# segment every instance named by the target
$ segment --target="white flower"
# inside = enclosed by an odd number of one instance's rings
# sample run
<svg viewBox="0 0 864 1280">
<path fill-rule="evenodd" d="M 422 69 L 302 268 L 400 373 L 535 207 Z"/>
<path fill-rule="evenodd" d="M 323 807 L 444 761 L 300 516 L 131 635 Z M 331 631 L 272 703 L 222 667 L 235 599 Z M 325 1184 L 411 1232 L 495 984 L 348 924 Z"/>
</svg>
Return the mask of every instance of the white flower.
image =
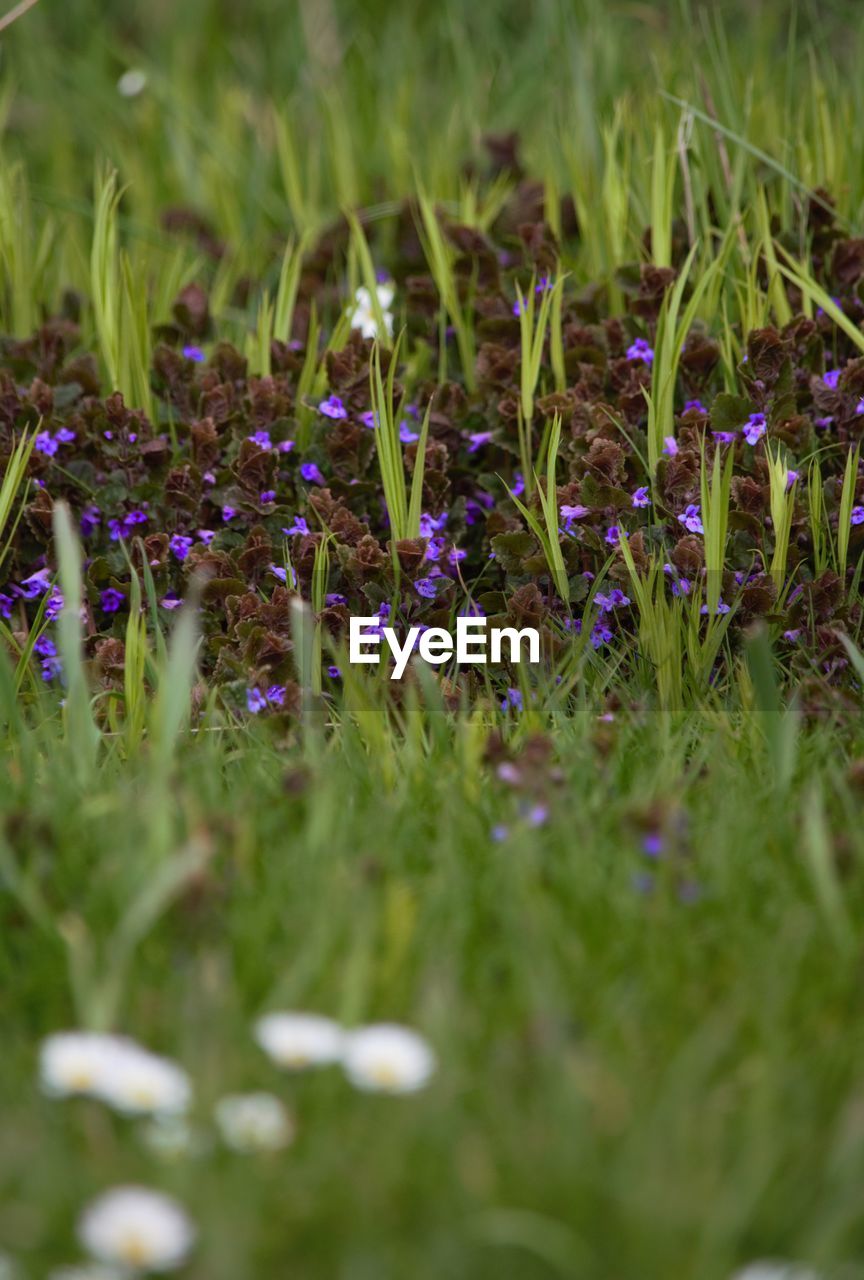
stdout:
<svg viewBox="0 0 864 1280">
<path fill-rule="evenodd" d="M 809 1268 L 798 1264 L 771 1260 L 762 1260 L 749 1264 L 735 1273 L 730 1280 L 823 1280 L 820 1276 Z"/>
<path fill-rule="evenodd" d="M 187 1110 L 191 1096 L 191 1085 L 187 1075 L 176 1063 L 152 1053 L 129 1041 L 120 1051 L 113 1063 L 110 1075 L 105 1079 L 99 1096 L 107 1103 L 122 1113 L 133 1115 L 152 1114 L 175 1115 Z"/>
<path fill-rule="evenodd" d="M 340 1060 L 342 1054 L 344 1031 L 338 1023 L 322 1015 L 288 1012 L 267 1014 L 256 1022 L 254 1032 L 257 1042 L 280 1067 L 294 1070 L 331 1064 Z"/>
<path fill-rule="evenodd" d="M 125 1043 L 120 1037 L 98 1033 L 78 1032 L 64 1032 L 49 1036 L 43 1041 L 40 1052 L 40 1076 L 43 1089 L 51 1096 L 60 1097 L 75 1095 L 99 1096 Z"/>
<path fill-rule="evenodd" d="M 195 1154 L 196 1143 L 193 1132 L 185 1118 L 175 1114 L 157 1114 L 141 1128 L 140 1135 L 149 1150 L 165 1160 L 177 1160 L 189 1154 Z"/>
<path fill-rule="evenodd" d="M 138 96 L 146 88 L 148 81 L 146 73 L 142 69 L 132 68 L 123 73 L 117 82 L 117 89 L 121 96 L 131 98 Z"/>
<path fill-rule="evenodd" d="M 98 1261 L 111 1265 L 146 1271 L 167 1272 L 183 1264 L 195 1240 L 195 1228 L 183 1208 L 169 1196 L 141 1187 L 129 1186 L 116 1188 L 102 1195 L 86 1209 L 79 1222 L 79 1236 L 84 1246 Z"/>
<path fill-rule="evenodd" d="M 362 286 L 355 291 L 355 307 L 351 317 L 351 329 L 360 329 L 363 338 L 376 338 L 378 331 L 370 291 Z M 393 326 L 393 317 L 389 309 L 395 295 L 395 289 L 391 283 L 381 283 L 376 288 L 378 301 L 382 310 L 388 336 L 392 336 Z"/>
<path fill-rule="evenodd" d="M 424 1039 L 416 1033 L 398 1025 L 381 1023 L 362 1028 L 348 1035 L 343 1056 L 343 1065 L 349 1080 L 358 1089 L 396 1094 L 413 1092 L 425 1086 L 434 1072 L 436 1065 L 435 1055 Z"/>
<path fill-rule="evenodd" d="M 185 1072 L 171 1061 L 149 1052 L 130 1039 L 113 1035 L 85 1032 L 65 1032 L 49 1036 L 42 1044 L 40 1056 L 40 1073 L 43 1089 L 53 1097 L 87 1095 L 98 1099 L 126 1114 L 166 1113 L 175 1115 L 187 1108 L 191 1094 L 191 1085 Z"/>
<path fill-rule="evenodd" d="M 290 1144 L 294 1136 L 294 1126 L 286 1109 L 278 1098 L 264 1091 L 241 1095 L 228 1095 L 217 1102 L 214 1112 L 218 1128 L 226 1145 L 241 1153 L 278 1150 Z"/>
</svg>

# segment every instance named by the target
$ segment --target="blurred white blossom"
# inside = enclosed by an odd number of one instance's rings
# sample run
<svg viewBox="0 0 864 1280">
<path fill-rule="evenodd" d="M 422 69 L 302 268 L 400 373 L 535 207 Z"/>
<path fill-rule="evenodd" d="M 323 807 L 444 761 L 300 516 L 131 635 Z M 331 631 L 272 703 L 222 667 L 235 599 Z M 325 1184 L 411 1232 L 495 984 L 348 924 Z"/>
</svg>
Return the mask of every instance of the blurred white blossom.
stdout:
<svg viewBox="0 0 864 1280">
<path fill-rule="evenodd" d="M 274 1012 L 259 1019 L 254 1028 L 255 1039 L 276 1064 L 286 1069 L 295 1070 L 331 1064 L 340 1060 L 342 1054 L 344 1031 L 338 1023 L 322 1015 L 290 1012 Z"/>
<path fill-rule="evenodd" d="M 359 329 L 364 338 L 374 338 L 378 336 L 378 329 L 371 295 L 368 289 L 361 286 L 355 292 L 355 305 L 351 318 L 351 329 Z M 376 291 L 378 302 L 381 308 L 388 336 L 392 336 L 393 328 L 393 316 L 389 309 L 395 296 L 394 286 L 388 282 L 378 284 Z"/>
<path fill-rule="evenodd" d="M 200 1149 L 201 1143 L 195 1141 L 193 1132 L 185 1118 L 181 1115 L 157 1114 L 141 1128 L 140 1134 L 147 1148 L 160 1158 L 170 1161 L 179 1159 Z"/>
<path fill-rule="evenodd" d="M 294 1126 L 287 1110 L 277 1096 L 264 1092 L 224 1096 L 217 1104 L 213 1112 L 224 1143 L 236 1151 L 246 1153 L 278 1150 L 290 1144 L 294 1136 Z"/>
<path fill-rule="evenodd" d="M 395 1024 L 372 1024 L 353 1032 L 346 1037 L 343 1064 L 347 1077 L 354 1086 L 363 1090 L 398 1094 L 414 1092 L 427 1084 L 436 1067 L 435 1055 L 425 1040 L 412 1030 Z"/>
<path fill-rule="evenodd" d="M 187 1258 L 195 1239 L 195 1229 L 184 1209 L 173 1198 L 144 1187 L 128 1186 L 110 1190 L 94 1201 L 84 1212 L 79 1222 L 79 1238 L 86 1249 L 98 1261 L 109 1265 L 141 1271 L 166 1272 L 179 1268 Z"/>
<path fill-rule="evenodd" d="M 80 1095 L 98 1096 L 124 1044 L 120 1037 L 105 1034 L 73 1031 L 54 1034 L 44 1039 L 40 1051 L 40 1080 L 45 1093 L 57 1097 Z"/>
<path fill-rule="evenodd" d="M 43 1089 L 52 1097 L 83 1095 L 97 1098 L 123 1113 L 137 1115 L 158 1113 L 171 1114 L 181 1113 L 187 1108 L 191 1097 L 191 1085 L 187 1074 L 174 1062 L 148 1051 L 130 1039 L 114 1035 L 77 1031 L 52 1034 L 42 1044 L 40 1054 L 40 1076 Z"/>
<path fill-rule="evenodd" d="M 128 98 L 139 96 L 147 86 L 148 80 L 146 73 L 138 68 L 130 68 L 120 76 L 117 82 L 117 89 L 121 96 Z"/>
</svg>

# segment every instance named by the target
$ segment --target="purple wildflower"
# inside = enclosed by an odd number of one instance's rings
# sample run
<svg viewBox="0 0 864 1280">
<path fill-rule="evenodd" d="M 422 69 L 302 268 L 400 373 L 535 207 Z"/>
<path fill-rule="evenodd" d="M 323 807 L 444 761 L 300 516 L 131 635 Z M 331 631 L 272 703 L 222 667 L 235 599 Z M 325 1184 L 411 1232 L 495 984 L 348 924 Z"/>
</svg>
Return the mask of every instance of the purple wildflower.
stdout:
<svg viewBox="0 0 864 1280">
<path fill-rule="evenodd" d="M 318 407 L 320 413 L 329 418 L 335 420 L 340 420 L 348 418 L 348 413 L 341 399 L 337 395 L 333 395 L 321 401 Z"/>
<path fill-rule="evenodd" d="M 263 490 L 259 496 L 259 502 L 263 505 L 267 505 L 273 502 L 276 497 L 276 490 Z"/>
<path fill-rule="evenodd" d="M 607 595 L 599 592 L 595 594 L 594 601 L 597 605 L 601 613 L 609 612 L 619 607 L 625 607 L 630 605 L 631 601 L 620 588 L 614 588 Z"/>
<path fill-rule="evenodd" d="M 216 536 L 216 532 L 208 529 L 197 529 L 197 535 L 200 541 L 206 546 L 212 542 Z"/>
<path fill-rule="evenodd" d="M 359 421 L 366 429 L 376 429 L 378 424 L 375 414 L 371 409 L 359 415 Z"/>
<path fill-rule="evenodd" d="M 549 814 L 548 808 L 545 804 L 537 803 L 530 807 L 525 815 L 528 825 L 532 827 L 538 827 L 543 825 L 547 822 Z"/>
<path fill-rule="evenodd" d="M 21 581 L 21 593 L 25 599 L 33 599 L 49 590 L 50 582 L 50 570 L 45 568 L 35 572 Z"/>
<path fill-rule="evenodd" d="M 246 702 L 248 711 L 253 714 L 257 714 L 266 709 L 267 705 L 267 701 L 265 696 L 257 685 L 248 689 L 246 693 Z"/>
<path fill-rule="evenodd" d="M 169 541 L 169 547 L 171 551 L 180 562 L 184 561 L 187 557 L 193 545 L 193 539 L 187 535 L 177 534 L 173 534 Z"/>
<path fill-rule="evenodd" d="M 864 523 L 864 506 L 859 505 L 852 508 L 850 516 L 850 523 L 857 526 Z"/>
<path fill-rule="evenodd" d="M 225 505 L 222 509 L 222 515 L 223 521 L 227 522 L 236 517 L 237 511 L 233 506 Z"/>
<path fill-rule="evenodd" d="M 326 482 L 324 477 L 317 465 L 313 462 L 306 462 L 301 465 L 300 470 L 302 478 L 308 483 L 323 486 Z"/>
<path fill-rule="evenodd" d="M 560 515 L 568 522 L 582 518 L 590 514 L 590 509 L 580 504 L 571 505 L 567 504 L 563 504 L 559 510 Z"/>
<path fill-rule="evenodd" d="M 255 444 L 262 450 L 269 450 L 273 447 L 270 435 L 268 431 L 264 429 L 260 429 L 246 437 L 247 439 Z"/>
<path fill-rule="evenodd" d="M 683 412 L 693 411 L 697 411 L 705 415 L 708 411 L 699 399 L 691 399 L 686 401 L 685 402 Z"/>
<path fill-rule="evenodd" d="M 279 452 L 285 454 L 289 453 L 295 448 L 295 441 L 288 439 L 282 441 L 276 446 L 278 451 Z"/>
<path fill-rule="evenodd" d="M 664 437 L 664 443 L 662 453 L 666 456 L 672 457 L 677 455 L 678 451 L 678 446 L 674 436 Z"/>
<path fill-rule="evenodd" d="M 173 590 L 169 590 L 160 602 L 161 607 L 170 610 L 178 609 L 182 604 L 182 598 Z"/>
<path fill-rule="evenodd" d="M 736 441 L 738 434 L 736 431 L 712 431 L 712 437 L 720 443 L 731 444 Z"/>
<path fill-rule="evenodd" d="M 525 490 L 525 485 L 524 478 L 521 472 L 518 471 L 514 473 L 514 482 L 511 488 L 512 495 L 517 497 L 522 495 Z"/>
<path fill-rule="evenodd" d="M 485 431 L 483 432 L 477 432 L 469 434 L 469 439 L 468 452 L 473 454 L 492 440 L 492 431 Z"/>
<path fill-rule="evenodd" d="M 58 444 L 54 437 L 48 431 L 44 431 L 37 434 L 34 444 L 35 450 L 49 457 L 53 457 L 58 451 Z"/>
<path fill-rule="evenodd" d="M 523 697 L 521 691 L 517 688 L 512 687 L 507 689 L 506 693 L 500 704 L 502 711 L 506 712 L 512 708 L 518 711 L 523 711 Z"/>
<path fill-rule="evenodd" d="M 51 682 L 56 678 L 62 676 L 62 662 L 59 656 L 50 656 L 43 659 L 40 664 L 40 672 L 42 680 L 47 683 Z"/>
<path fill-rule="evenodd" d="M 436 590 L 435 579 L 431 577 L 415 580 L 414 586 L 419 595 L 425 598 L 434 600 L 436 597 Z"/>
<path fill-rule="evenodd" d="M 590 639 L 592 646 L 595 650 L 606 644 L 610 643 L 613 638 L 613 633 L 610 628 L 598 620 L 593 627 Z"/>
<path fill-rule="evenodd" d="M 0 617 L 7 620 L 11 618 L 12 612 L 14 605 L 14 597 L 1 591 L 0 593 Z"/>
<path fill-rule="evenodd" d="M 100 523 L 101 517 L 101 513 L 99 507 L 94 504 L 90 504 L 83 509 L 80 519 L 80 528 L 82 536 L 86 538 L 92 535 Z"/>
<path fill-rule="evenodd" d="M 654 359 L 654 351 L 646 339 L 642 338 L 637 338 L 626 351 L 626 355 L 629 360 L 636 361 L 641 361 L 650 365 Z"/>
<path fill-rule="evenodd" d="M 612 546 L 619 546 L 619 537 L 629 538 L 629 534 L 624 530 L 620 529 L 618 525 L 612 525 L 607 529 L 604 539 L 606 544 Z"/>
<path fill-rule="evenodd" d="M 274 706 L 280 706 L 284 705 L 286 690 L 285 686 L 275 684 L 268 687 L 266 691 L 266 699 L 268 703 Z"/>
<path fill-rule="evenodd" d="M 291 526 L 282 528 L 282 533 L 287 536 L 291 536 L 295 534 L 308 535 L 310 531 L 307 522 L 303 517 L 298 515 Z"/>
<path fill-rule="evenodd" d="M 419 438 L 419 433 L 412 431 L 408 422 L 404 420 L 400 422 L 399 431 L 400 442 L 408 444 L 416 442 Z"/>
<path fill-rule="evenodd" d="M 192 345 L 187 345 L 182 348 L 182 353 L 185 358 L 194 362 L 199 363 L 204 362 L 206 358 L 204 353 L 199 347 Z"/>
<path fill-rule="evenodd" d="M 100 599 L 101 610 L 106 613 L 114 613 L 118 611 L 126 598 L 125 593 L 113 588 L 107 588 L 101 592 Z"/>
<path fill-rule="evenodd" d="M 286 585 L 289 585 L 289 570 L 284 566 L 272 564 L 269 567 L 271 572 L 282 582 Z M 290 571 L 290 585 L 296 586 L 296 574 L 292 568 Z"/>
<path fill-rule="evenodd" d="M 148 518 L 146 512 L 135 510 L 118 519 L 112 519 L 108 521 L 109 534 L 112 542 L 131 535 L 136 525 L 146 522 Z"/>
<path fill-rule="evenodd" d="M 837 388 L 841 374 L 840 369 L 833 369 L 825 372 L 822 380 L 825 386 L 832 390 Z"/>
<path fill-rule="evenodd" d="M 657 858 L 662 855 L 664 848 L 664 841 L 662 835 L 656 832 L 652 832 L 644 837 L 642 847 L 645 854 L 650 857 Z"/>
<path fill-rule="evenodd" d="M 766 434 L 766 414 L 759 412 L 750 415 L 743 429 L 744 436 L 750 446 L 755 446 L 760 439 Z"/>
<path fill-rule="evenodd" d="M 337 679 L 341 678 L 341 669 L 337 666 L 332 664 L 327 667 L 327 674 L 332 679 Z"/>
<path fill-rule="evenodd" d="M 425 512 L 421 513 L 419 531 L 421 536 L 429 538 L 444 528 L 448 519 L 448 513 L 444 513 L 438 517 L 434 517 L 429 513 Z"/>
<path fill-rule="evenodd" d="M 651 505 L 651 500 L 649 496 L 648 486 L 638 486 L 631 495 L 631 503 L 634 508 L 645 508 Z"/>
<path fill-rule="evenodd" d="M 704 534 L 704 528 L 700 513 L 700 504 L 694 504 L 692 503 L 687 505 L 684 512 L 678 515 L 677 520 L 690 532 L 700 534 Z"/>
<path fill-rule="evenodd" d="M 59 588 L 55 585 L 52 589 L 45 608 L 44 616 L 48 621 L 52 621 L 58 617 L 64 606 L 64 598 Z"/>
</svg>

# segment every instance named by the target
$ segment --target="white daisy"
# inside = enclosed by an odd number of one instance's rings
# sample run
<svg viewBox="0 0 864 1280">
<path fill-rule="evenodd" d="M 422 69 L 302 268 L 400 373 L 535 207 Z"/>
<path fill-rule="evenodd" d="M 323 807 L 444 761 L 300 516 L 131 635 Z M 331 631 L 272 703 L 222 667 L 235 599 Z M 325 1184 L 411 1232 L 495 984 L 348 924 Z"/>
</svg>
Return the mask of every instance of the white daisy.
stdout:
<svg viewBox="0 0 864 1280">
<path fill-rule="evenodd" d="M 132 98 L 141 94 L 146 87 L 148 82 L 146 73 L 142 69 L 132 68 L 122 74 L 117 82 L 117 89 L 121 96 L 128 98 Z"/>
<path fill-rule="evenodd" d="M 188 1075 L 176 1064 L 170 1060 L 149 1052 L 130 1041 L 120 1051 L 113 1063 L 110 1075 L 105 1081 L 99 1095 L 103 1100 L 120 1112 L 132 1115 L 153 1114 L 174 1115 L 182 1113 L 188 1108 L 192 1091 Z"/>
<path fill-rule="evenodd" d="M 139 1130 L 142 1139 L 150 1151 L 160 1158 L 169 1161 L 178 1160 L 188 1155 L 195 1154 L 201 1145 L 184 1117 L 176 1114 L 157 1114 Z"/>
<path fill-rule="evenodd" d="M 247 1094 L 225 1096 L 217 1103 L 214 1112 L 216 1122 L 225 1143 L 234 1150 L 243 1153 L 279 1150 L 290 1144 L 294 1136 L 294 1124 L 280 1099 L 269 1093 L 256 1092 Z"/>
<path fill-rule="evenodd" d="M 254 1033 L 257 1042 L 278 1066 L 293 1070 L 326 1065 L 339 1061 L 342 1054 L 344 1031 L 338 1023 L 322 1015 L 290 1012 L 276 1012 L 264 1016 L 255 1024 Z"/>
<path fill-rule="evenodd" d="M 364 1090 L 398 1094 L 414 1092 L 425 1086 L 435 1071 L 436 1061 L 433 1051 L 424 1039 L 416 1033 L 399 1025 L 381 1023 L 362 1028 L 346 1036 L 343 1064 L 347 1077 L 355 1087 Z"/>
<path fill-rule="evenodd" d="M 355 291 L 355 305 L 351 318 L 351 329 L 359 329 L 364 338 L 376 338 L 378 331 L 370 291 L 362 286 Z M 395 295 L 394 286 L 390 283 L 380 283 L 376 289 L 378 301 L 382 310 L 388 336 L 392 336 L 393 328 L 393 316 L 389 310 Z"/>
<path fill-rule="evenodd" d="M 78 1095 L 98 1096 L 113 1071 L 113 1065 L 118 1059 L 126 1043 L 119 1037 L 105 1034 L 75 1031 L 53 1034 L 43 1041 L 40 1051 L 40 1079 L 44 1091 L 54 1097 Z"/>
<path fill-rule="evenodd" d="M 195 1239 L 195 1229 L 184 1209 L 170 1197 L 146 1188 L 129 1186 L 116 1188 L 102 1195 L 86 1209 L 79 1222 L 79 1236 L 84 1246 L 95 1259 L 109 1265 L 154 1272 L 168 1272 L 182 1265 L 190 1251 Z"/>
<path fill-rule="evenodd" d="M 106 1034 L 86 1032 L 65 1032 L 49 1036 L 42 1044 L 40 1054 L 40 1075 L 44 1091 L 54 1097 L 85 1095 L 97 1098 L 125 1114 L 180 1113 L 188 1106 L 191 1094 L 189 1078 L 179 1066 L 167 1059 L 151 1053 L 128 1038 Z"/>
</svg>

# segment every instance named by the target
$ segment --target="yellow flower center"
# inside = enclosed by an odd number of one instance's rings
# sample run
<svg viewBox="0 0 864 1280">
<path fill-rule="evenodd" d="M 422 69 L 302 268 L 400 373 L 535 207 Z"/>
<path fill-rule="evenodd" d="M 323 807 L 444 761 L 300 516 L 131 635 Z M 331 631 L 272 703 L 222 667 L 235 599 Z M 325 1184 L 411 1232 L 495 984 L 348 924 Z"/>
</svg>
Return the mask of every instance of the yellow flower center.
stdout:
<svg viewBox="0 0 864 1280">
<path fill-rule="evenodd" d="M 137 1231 L 130 1231 L 120 1243 L 118 1252 L 121 1259 L 132 1266 L 139 1267 L 144 1265 L 149 1259 L 150 1253 L 145 1242 Z"/>
<path fill-rule="evenodd" d="M 372 1064 L 370 1072 L 371 1079 L 382 1088 L 391 1088 L 399 1084 L 399 1075 L 392 1064 L 384 1061 L 380 1061 Z"/>
</svg>

